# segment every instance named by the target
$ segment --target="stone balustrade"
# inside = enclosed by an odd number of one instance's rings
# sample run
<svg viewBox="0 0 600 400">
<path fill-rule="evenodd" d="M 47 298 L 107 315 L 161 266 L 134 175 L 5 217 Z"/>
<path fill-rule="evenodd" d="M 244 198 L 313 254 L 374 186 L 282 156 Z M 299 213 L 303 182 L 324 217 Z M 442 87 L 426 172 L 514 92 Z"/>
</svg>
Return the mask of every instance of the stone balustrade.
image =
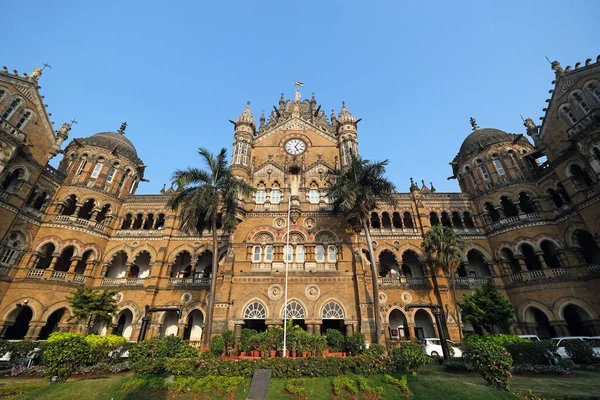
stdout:
<svg viewBox="0 0 600 400">
<path fill-rule="evenodd" d="M 106 277 L 102 279 L 101 286 L 143 286 L 145 278 L 106 278 Z"/>
</svg>

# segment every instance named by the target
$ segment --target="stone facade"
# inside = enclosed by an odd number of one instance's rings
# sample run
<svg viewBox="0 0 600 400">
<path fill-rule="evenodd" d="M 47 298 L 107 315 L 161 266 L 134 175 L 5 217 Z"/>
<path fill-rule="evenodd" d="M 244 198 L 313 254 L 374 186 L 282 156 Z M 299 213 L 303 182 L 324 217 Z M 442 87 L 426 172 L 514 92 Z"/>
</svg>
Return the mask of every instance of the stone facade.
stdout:
<svg viewBox="0 0 600 400">
<path fill-rule="evenodd" d="M 92 332 L 115 332 L 133 340 L 138 338 L 145 307 L 181 307 L 181 315 L 171 311 L 152 314 L 147 338 L 175 334 L 197 342 L 201 338 L 211 273 L 218 273 L 213 325 L 215 333 L 227 329 L 255 328 L 282 325 L 286 255 L 289 259 L 288 313 L 313 334 L 334 328 L 349 334 L 358 330 L 373 341 L 372 278 L 364 235 L 355 233 L 342 217 L 334 215 L 326 195 L 326 171 L 346 164 L 358 147 L 357 120 L 343 104 L 339 113 L 326 116 L 315 98 L 287 100 L 282 96 L 268 118 L 262 113 L 257 126 L 249 105 L 235 121 L 231 169 L 257 191 L 241 201 L 240 223 L 232 235 L 219 230 L 219 268 L 212 267 L 211 233 L 193 236 L 180 232 L 177 214 L 167 208 L 167 201 L 176 193 L 173 187 L 151 196 L 134 194 L 146 168 L 133 145 L 125 136 L 126 123 L 116 132 L 105 132 L 68 142 L 57 170 L 46 163 L 58 153 L 72 126 L 67 123 L 54 132 L 38 91 L 39 68 L 32 76 L 22 76 L 0 71 L 0 235 L 0 334 L 7 338 L 44 339 L 53 331 L 88 329 L 72 321 L 67 297 L 81 285 L 97 289 L 118 289 L 119 313 L 110 325 L 91 324 Z M 511 332 L 544 336 L 600 333 L 600 298 L 593 289 L 600 276 L 599 221 L 600 129 L 600 64 L 589 62 L 583 67 L 568 71 L 555 64 L 555 89 L 540 127 L 527 118 L 524 125 L 533 144 L 522 134 L 511 134 L 495 129 L 480 129 L 473 118 L 471 132 L 451 164 L 462 193 L 438 193 L 431 185 L 411 183 L 409 192 L 396 194 L 396 205 L 382 204 L 371 215 L 370 224 L 379 272 L 380 314 L 386 339 L 393 333 L 410 338 L 437 335 L 434 319 L 428 309 L 404 310 L 405 305 L 436 302 L 421 247 L 424 233 L 434 224 L 450 226 L 463 238 L 462 263 L 455 271 L 438 276 L 451 337 L 456 340 L 471 327 L 462 323 L 455 303 L 490 277 L 515 306 L 516 320 Z"/>
</svg>

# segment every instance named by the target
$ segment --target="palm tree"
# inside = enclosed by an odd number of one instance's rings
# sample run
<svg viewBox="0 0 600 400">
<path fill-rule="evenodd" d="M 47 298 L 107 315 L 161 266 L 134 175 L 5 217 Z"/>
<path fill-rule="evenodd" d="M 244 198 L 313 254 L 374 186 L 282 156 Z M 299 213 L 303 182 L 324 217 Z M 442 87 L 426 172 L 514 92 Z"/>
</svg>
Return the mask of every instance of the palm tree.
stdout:
<svg viewBox="0 0 600 400">
<path fill-rule="evenodd" d="M 430 273 L 436 298 L 441 307 L 441 316 L 444 332 L 448 338 L 445 313 L 437 279 L 437 274 L 440 270 L 448 272 L 455 270 L 457 265 L 460 260 L 459 251 L 460 242 L 452 229 L 448 227 L 444 227 L 440 225 L 435 225 L 424 235 L 424 239 L 422 246 L 425 253 L 430 270 Z"/>
<path fill-rule="evenodd" d="M 212 273 L 210 287 L 206 326 L 203 345 L 206 346 L 210 345 L 218 263 L 217 220 L 221 218 L 222 227 L 225 232 L 232 232 L 238 224 L 237 213 L 239 197 L 251 194 L 252 188 L 246 183 L 232 174 L 227 164 L 227 150 L 223 147 L 217 156 L 204 148 L 200 148 L 198 152 L 207 166 L 208 170 L 189 167 L 184 170 L 176 170 L 172 176 L 172 181 L 178 185 L 178 193 L 170 199 L 167 206 L 174 210 L 179 210 L 181 223 L 180 228 L 183 232 L 197 234 L 201 234 L 205 228 L 212 232 L 213 248 Z"/>
<path fill-rule="evenodd" d="M 371 162 L 367 160 L 363 160 L 354 154 L 349 165 L 341 169 L 337 168 L 328 172 L 327 176 L 332 184 L 328 189 L 328 198 L 332 201 L 334 208 L 334 213 L 343 213 L 348 221 L 357 232 L 364 230 L 369 251 L 373 286 L 373 302 L 376 333 L 376 343 L 381 343 L 381 324 L 379 314 L 378 275 L 376 269 L 375 257 L 368 223 L 368 219 L 371 211 L 377 208 L 377 201 L 395 204 L 393 196 L 396 187 L 385 177 L 385 170 L 388 160 Z"/>
</svg>

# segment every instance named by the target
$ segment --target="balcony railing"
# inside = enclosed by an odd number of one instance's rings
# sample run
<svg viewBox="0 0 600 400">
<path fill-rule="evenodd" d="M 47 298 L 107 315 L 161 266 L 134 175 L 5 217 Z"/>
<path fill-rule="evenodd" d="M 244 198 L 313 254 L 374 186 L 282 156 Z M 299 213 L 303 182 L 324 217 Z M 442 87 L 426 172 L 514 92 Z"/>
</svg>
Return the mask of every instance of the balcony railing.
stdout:
<svg viewBox="0 0 600 400">
<path fill-rule="evenodd" d="M 96 231 L 105 232 L 106 227 L 103 224 L 73 216 L 63 215 L 58 215 L 55 217 L 55 221 L 62 222 L 79 225 L 83 226 Z"/>
<path fill-rule="evenodd" d="M 600 272 L 600 264 L 594 263 L 596 264 L 592 264 L 588 265 L 587 269 L 589 273 L 596 273 Z"/>
<path fill-rule="evenodd" d="M 73 279 L 74 284 L 75 283 L 79 283 L 83 284 L 85 279 L 85 276 L 83 275 L 75 275 Z"/>
<path fill-rule="evenodd" d="M 337 262 L 321 262 L 308 261 L 304 262 L 288 262 L 288 271 L 292 272 L 295 271 L 337 271 Z M 251 271 L 255 272 L 262 271 L 266 271 L 285 272 L 286 267 L 285 262 L 279 261 L 273 262 L 256 262 L 252 264 Z"/>
<path fill-rule="evenodd" d="M 62 271 L 52 271 L 50 278 L 50 280 L 63 281 L 65 281 L 67 273 Z"/>
<path fill-rule="evenodd" d="M 487 282 L 488 278 L 484 277 L 454 277 L 456 278 L 452 278 L 453 285 L 456 287 L 466 287 L 471 288 L 481 286 L 485 284 Z"/>
<path fill-rule="evenodd" d="M 534 220 L 538 220 L 543 218 L 539 212 L 531 212 L 533 213 L 521 214 L 516 216 L 506 217 L 490 224 L 490 229 L 497 229 L 503 226 L 512 225 L 518 224 L 523 221 Z"/>
<path fill-rule="evenodd" d="M 10 197 L 11 195 L 12 194 L 2 189 L 0 189 L 0 200 L 7 201 Z"/>
<path fill-rule="evenodd" d="M 145 278 L 103 278 L 101 285 L 104 286 L 143 286 Z"/>
<path fill-rule="evenodd" d="M 384 286 L 404 286 L 415 287 L 426 286 L 426 278 L 420 277 L 384 277 L 378 279 L 379 285 Z"/>
<path fill-rule="evenodd" d="M 43 269 L 30 269 L 27 274 L 27 277 L 31 278 L 40 279 L 44 274 L 45 270 Z"/>
<path fill-rule="evenodd" d="M 192 286 L 205 287 L 210 287 L 210 278 L 169 278 L 169 286 L 188 287 Z"/>
</svg>

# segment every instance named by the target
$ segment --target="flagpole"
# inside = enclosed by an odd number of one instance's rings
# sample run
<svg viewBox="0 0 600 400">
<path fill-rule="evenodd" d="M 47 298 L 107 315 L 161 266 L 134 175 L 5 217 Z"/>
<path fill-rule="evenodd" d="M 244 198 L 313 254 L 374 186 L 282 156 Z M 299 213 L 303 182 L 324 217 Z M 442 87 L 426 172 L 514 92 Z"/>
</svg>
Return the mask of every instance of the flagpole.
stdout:
<svg viewBox="0 0 600 400">
<path fill-rule="evenodd" d="M 283 349 L 283 356 L 287 357 L 286 345 L 287 343 L 287 308 L 288 286 L 288 270 L 289 258 L 292 256 L 290 246 L 289 248 L 290 234 L 291 206 L 291 189 L 288 193 L 288 199 L 287 234 L 286 245 L 284 253 L 285 263 L 285 277 L 284 300 L 284 326 Z M 289 252 L 289 257 L 288 256 L 288 250 Z"/>
</svg>

